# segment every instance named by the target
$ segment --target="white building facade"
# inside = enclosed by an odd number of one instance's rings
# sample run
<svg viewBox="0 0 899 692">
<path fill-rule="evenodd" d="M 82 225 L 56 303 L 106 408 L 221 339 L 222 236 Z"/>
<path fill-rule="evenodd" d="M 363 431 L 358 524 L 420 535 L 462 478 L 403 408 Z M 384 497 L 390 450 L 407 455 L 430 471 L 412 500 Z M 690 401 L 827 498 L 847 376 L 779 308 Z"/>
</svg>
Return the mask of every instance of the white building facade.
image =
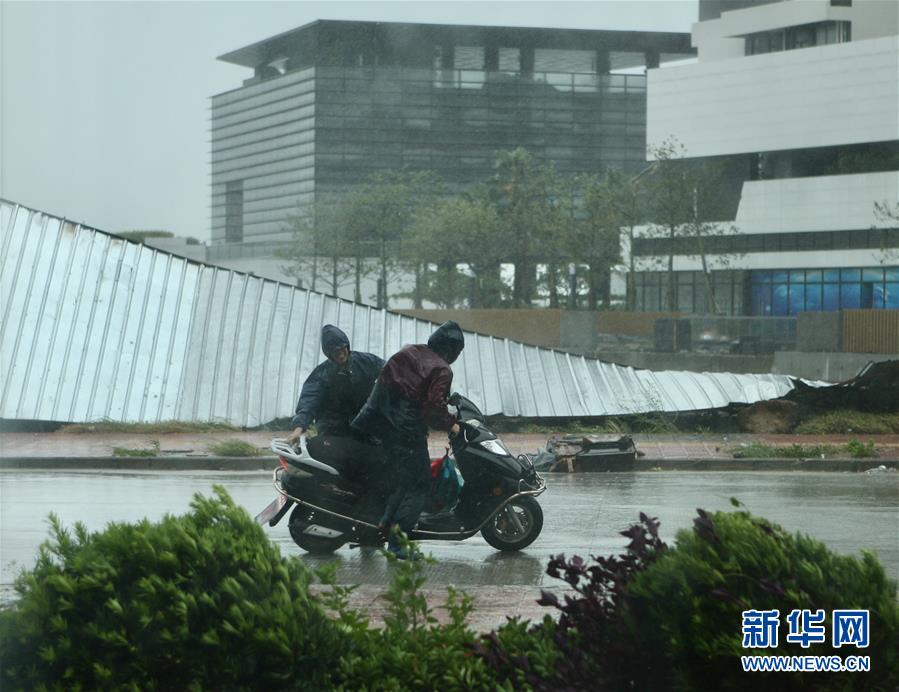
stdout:
<svg viewBox="0 0 899 692">
<path fill-rule="evenodd" d="M 789 0 L 751 4 L 745 0 L 730 6 L 712 1 L 720 11 L 693 26 L 692 38 L 699 55 L 696 63 L 648 71 L 647 141 L 650 148 L 672 138 L 682 145 L 685 158 L 736 161 L 745 173 L 735 218 L 724 220 L 735 232 L 712 240 L 712 268 L 720 312 L 739 315 L 790 315 L 798 312 L 860 308 L 899 309 L 899 220 L 877 212 L 876 203 L 895 213 L 899 206 L 899 4 L 893 0 Z M 677 308 L 689 312 L 709 311 L 703 295 L 700 257 L 689 255 L 685 243 L 669 245 L 645 232 L 633 248 L 637 259 L 637 304 L 644 310 L 666 309 L 668 304 L 667 259 L 673 251 L 677 282 Z"/>
</svg>

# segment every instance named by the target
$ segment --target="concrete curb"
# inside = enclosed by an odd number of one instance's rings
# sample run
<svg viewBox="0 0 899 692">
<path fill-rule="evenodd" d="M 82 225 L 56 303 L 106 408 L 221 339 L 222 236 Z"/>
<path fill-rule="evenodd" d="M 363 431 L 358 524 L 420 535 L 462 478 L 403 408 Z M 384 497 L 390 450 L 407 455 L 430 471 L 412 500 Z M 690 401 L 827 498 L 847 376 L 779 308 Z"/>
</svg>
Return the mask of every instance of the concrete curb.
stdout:
<svg viewBox="0 0 899 692">
<path fill-rule="evenodd" d="M 0 470 L 108 470 L 127 471 L 131 470 L 220 471 L 272 471 L 278 464 L 272 456 L 244 458 L 214 457 L 167 456 L 163 457 L 8 457 L 0 458 Z M 717 471 L 777 471 L 862 472 L 882 465 L 888 468 L 899 470 L 899 460 L 869 459 L 712 459 L 663 459 L 641 458 L 631 462 L 623 463 L 615 462 L 591 472 Z"/>
</svg>

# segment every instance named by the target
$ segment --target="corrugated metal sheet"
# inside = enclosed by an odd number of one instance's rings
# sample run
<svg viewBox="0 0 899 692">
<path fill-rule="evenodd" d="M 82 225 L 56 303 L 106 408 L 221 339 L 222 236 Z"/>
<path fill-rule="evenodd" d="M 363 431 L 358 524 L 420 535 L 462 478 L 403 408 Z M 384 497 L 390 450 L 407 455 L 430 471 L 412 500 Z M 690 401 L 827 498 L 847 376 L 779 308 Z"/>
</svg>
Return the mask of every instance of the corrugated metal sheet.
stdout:
<svg viewBox="0 0 899 692">
<path fill-rule="evenodd" d="M 388 356 L 407 343 L 424 342 L 434 327 L 431 323 L 185 259 L 34 210 L 0 200 L 2 322 L 0 326 L 1 417 L 5 419 L 68 421 L 223 421 L 251 427 L 292 413 L 302 382 L 322 357 L 318 341 L 321 325 L 332 322 L 347 332 L 355 349 Z M 456 388 L 474 400 L 487 414 L 529 417 L 574 417 L 704 409 L 782 396 L 794 386 L 788 376 L 645 371 L 468 332 L 465 351 L 454 367 Z"/>
<path fill-rule="evenodd" d="M 880 353 L 884 354 L 899 353 L 899 311 L 891 310 L 872 310 L 844 310 L 842 314 L 843 324 L 843 347 L 845 351 L 856 353 Z"/>
</svg>

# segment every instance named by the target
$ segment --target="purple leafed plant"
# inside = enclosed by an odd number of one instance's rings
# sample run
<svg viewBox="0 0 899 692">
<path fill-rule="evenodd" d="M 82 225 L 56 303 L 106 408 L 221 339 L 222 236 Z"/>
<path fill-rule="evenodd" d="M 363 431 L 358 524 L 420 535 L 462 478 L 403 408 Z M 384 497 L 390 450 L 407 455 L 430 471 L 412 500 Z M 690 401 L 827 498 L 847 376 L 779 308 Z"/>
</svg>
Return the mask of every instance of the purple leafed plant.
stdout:
<svg viewBox="0 0 899 692">
<path fill-rule="evenodd" d="M 476 651 L 497 673 L 500 680 L 509 679 L 523 672 L 529 684 L 538 690 L 627 689 L 637 680 L 641 682 L 657 679 L 660 672 L 651 664 L 652 652 L 636 651 L 628 643 L 634 640 L 621 613 L 627 608 L 627 586 L 636 574 L 644 570 L 668 548 L 658 535 L 659 521 L 641 512 L 639 521 L 620 534 L 630 539 L 623 554 L 609 557 L 591 556 L 590 562 L 576 555 L 568 559 L 562 554 L 551 557 L 546 573 L 565 582 L 573 591 L 561 597 L 543 589 L 538 603 L 561 611 L 557 622 L 544 622 L 533 627 L 532 634 L 545 627 L 553 627 L 552 638 L 561 655 L 550 678 L 534 674 L 527 654 L 512 655 L 502 645 L 493 632 L 476 645 Z"/>
</svg>

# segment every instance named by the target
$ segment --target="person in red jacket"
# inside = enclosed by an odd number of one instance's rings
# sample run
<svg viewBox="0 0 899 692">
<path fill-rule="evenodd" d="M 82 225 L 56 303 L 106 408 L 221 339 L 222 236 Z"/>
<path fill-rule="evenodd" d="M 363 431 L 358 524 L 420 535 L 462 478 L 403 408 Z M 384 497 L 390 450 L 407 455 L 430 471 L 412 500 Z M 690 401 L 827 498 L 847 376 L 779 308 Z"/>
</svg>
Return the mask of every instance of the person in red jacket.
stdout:
<svg viewBox="0 0 899 692">
<path fill-rule="evenodd" d="M 429 428 L 455 435 L 459 432 L 459 425 L 447 408 L 447 399 L 451 390 L 453 374 L 449 366 L 456 360 L 464 347 L 464 334 L 457 323 L 448 320 L 430 336 L 427 344 L 405 346 L 386 362 L 367 401 L 353 421 L 351 426 L 362 432 L 380 438 L 384 444 L 391 479 L 395 484 L 393 492 L 389 495 L 380 524 L 388 539 L 388 549 L 401 559 L 407 557 L 396 541 L 395 527 L 407 534 L 413 530 L 426 504 L 430 482 L 430 461 L 427 438 Z"/>
</svg>

